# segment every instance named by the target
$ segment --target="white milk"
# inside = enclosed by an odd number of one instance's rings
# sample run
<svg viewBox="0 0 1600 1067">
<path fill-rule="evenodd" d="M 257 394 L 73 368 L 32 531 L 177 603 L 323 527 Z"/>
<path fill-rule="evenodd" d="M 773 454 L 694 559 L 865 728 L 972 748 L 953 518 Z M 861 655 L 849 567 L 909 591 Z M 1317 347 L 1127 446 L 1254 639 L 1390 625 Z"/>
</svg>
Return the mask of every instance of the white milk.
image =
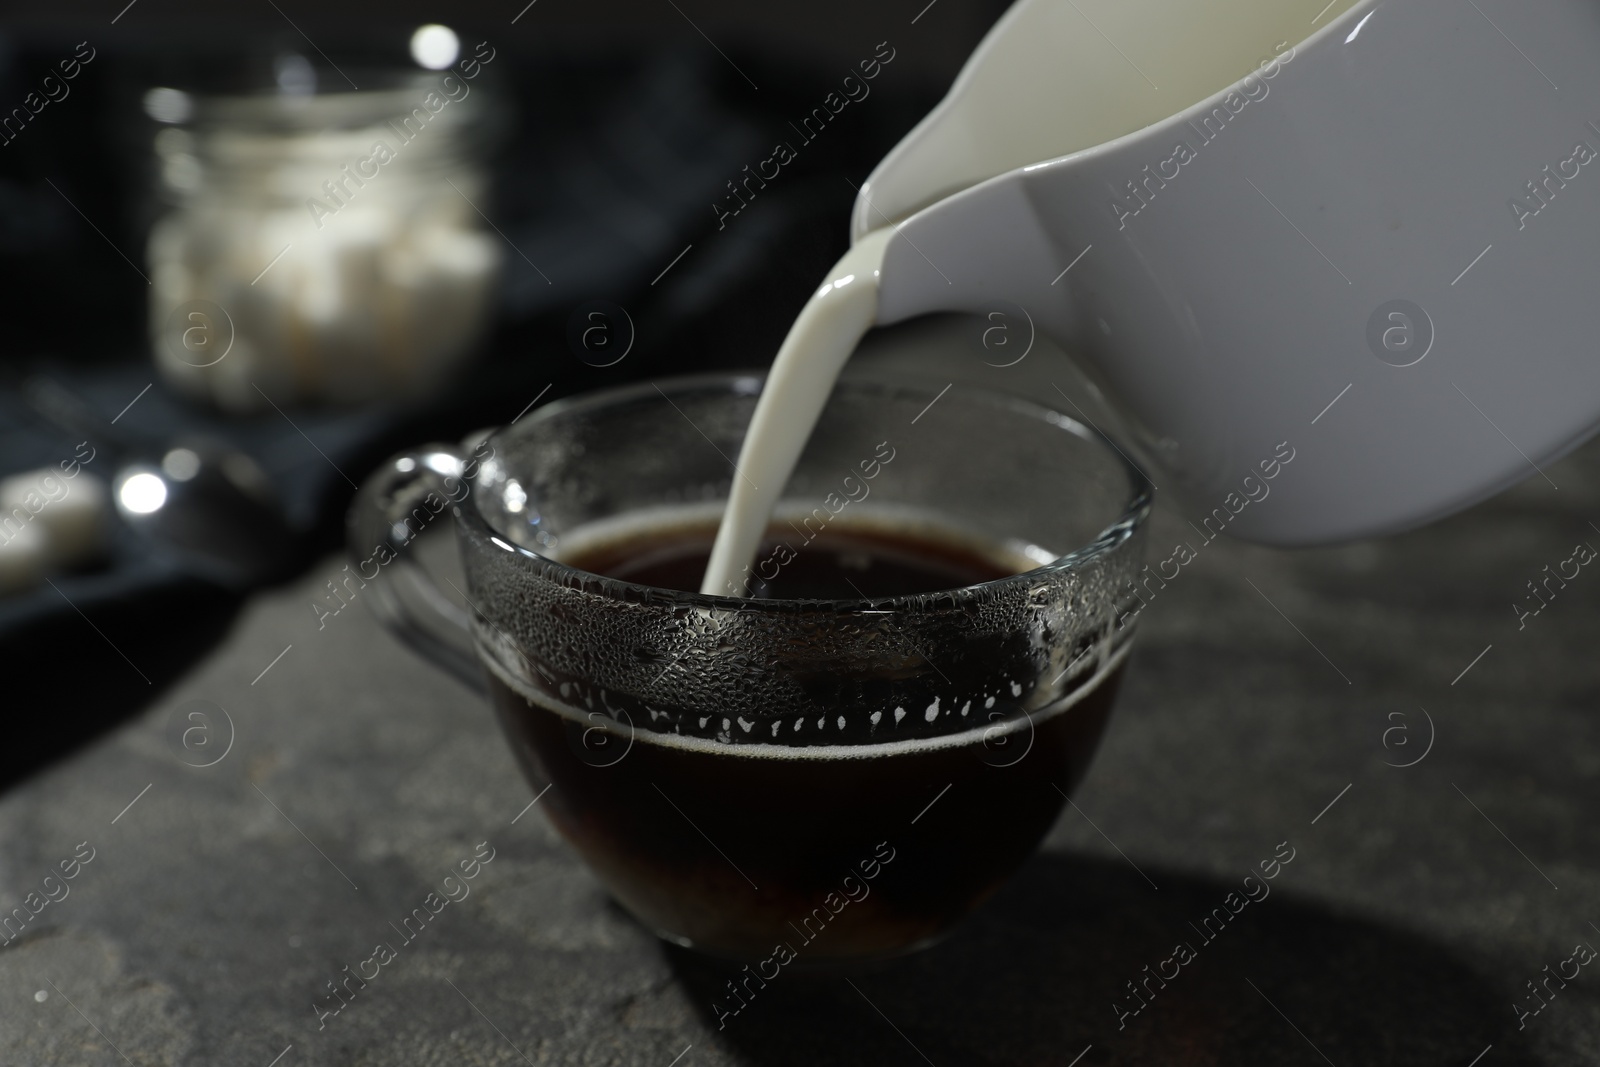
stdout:
<svg viewBox="0 0 1600 1067">
<path fill-rule="evenodd" d="M 1213 0 L 1197 4 L 1167 0 L 1033 0 L 1014 6 L 963 70 L 949 99 L 893 150 L 857 198 L 854 230 L 882 227 L 860 236 L 801 312 L 778 353 L 743 445 L 728 504 L 700 592 L 744 595 L 743 571 L 750 563 L 772 512 L 847 358 L 874 321 L 879 270 L 892 228 L 887 225 L 944 196 L 1020 166 L 1079 151 L 1150 125 L 1208 97 L 1269 62 L 1291 63 L 1296 43 L 1350 7 L 1356 0 Z M 899 174 L 916 176 L 908 189 L 880 179 L 888 165 Z M 1139 63 L 1110 41 L 1138 42 Z"/>
<path fill-rule="evenodd" d="M 879 268 L 891 230 L 887 227 L 860 238 L 829 272 L 828 280 L 806 304 L 786 337 L 771 368 L 742 447 L 726 512 L 720 525 L 700 591 L 705 594 L 744 595 L 743 571 L 751 562 L 770 517 L 847 359 L 875 320 Z"/>
</svg>

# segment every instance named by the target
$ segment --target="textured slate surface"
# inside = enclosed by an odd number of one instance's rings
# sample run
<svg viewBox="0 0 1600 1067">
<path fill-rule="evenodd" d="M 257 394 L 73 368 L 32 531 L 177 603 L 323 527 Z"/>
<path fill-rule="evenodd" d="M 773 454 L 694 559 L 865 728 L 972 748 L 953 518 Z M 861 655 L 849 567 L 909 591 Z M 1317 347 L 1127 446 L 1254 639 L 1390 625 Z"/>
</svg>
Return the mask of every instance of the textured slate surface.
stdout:
<svg viewBox="0 0 1600 1067">
<path fill-rule="evenodd" d="M 1586 967 L 1519 1029 L 1515 1005 L 1582 940 L 1600 944 L 1596 637 L 1600 579 L 1586 569 L 1520 632 L 1510 604 L 1584 538 L 1600 546 L 1600 446 L 1588 446 L 1518 488 L 1461 516 L 1384 542 L 1291 554 L 1215 541 L 1151 602 L 1113 726 L 1087 782 L 1031 865 L 954 936 L 928 953 L 846 977 L 785 974 L 719 1033 L 708 1009 L 720 981 L 707 967 L 658 943 L 616 908 L 544 821 L 516 770 L 484 703 L 390 641 L 358 604 L 318 626 L 309 602 L 341 563 L 328 558 L 302 580 L 254 600 L 219 647 L 133 723 L 0 799 L 0 906 L 13 909 L 85 840 L 95 856 L 0 956 L 0 1063 L 47 1064 L 383 1064 L 707 1064 L 1472 1064 L 1590 1064 L 1600 1057 L 1600 974 Z M 451 904 L 320 1031 L 311 999 L 358 962 L 482 840 L 496 850 L 464 901 Z M 1210 943 L 1191 929 L 1284 840 L 1296 851 L 1265 900 L 1250 904 Z M 212 767 L 186 766 L 172 725 L 196 699 L 227 709 L 233 745 Z M 1005 373 L 958 354 L 952 374 L 1047 397 L 1060 369 L 1043 352 Z M 1176 941 L 1189 941 L 1197 957 L 1119 1030 L 1127 983 L 1170 956 Z M 1193 533 L 1166 509 L 1157 518 L 1151 558 Z M 44 706 L 12 713 L 72 717 L 79 709 Z M 1301 425 L 1295 439 L 1315 448 L 1315 426 Z"/>
</svg>

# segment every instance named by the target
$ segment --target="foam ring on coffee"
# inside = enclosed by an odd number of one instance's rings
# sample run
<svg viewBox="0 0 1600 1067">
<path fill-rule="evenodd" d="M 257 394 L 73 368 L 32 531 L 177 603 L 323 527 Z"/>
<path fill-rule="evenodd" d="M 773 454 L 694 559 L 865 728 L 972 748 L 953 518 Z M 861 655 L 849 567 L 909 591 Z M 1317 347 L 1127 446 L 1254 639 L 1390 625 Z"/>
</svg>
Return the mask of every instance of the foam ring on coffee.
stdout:
<svg viewBox="0 0 1600 1067">
<path fill-rule="evenodd" d="M 878 758 L 952 748 L 987 745 L 1029 730 L 1067 711 L 1098 689 L 1102 681 L 1123 665 L 1131 645 L 1123 640 L 1090 678 L 1046 708 L 1008 715 L 998 724 L 980 719 L 976 725 L 959 733 L 932 735 L 909 739 L 847 744 L 830 743 L 787 744 L 756 740 L 733 743 L 719 738 L 667 732 L 634 724 L 629 740 L 644 739 L 665 746 L 684 750 L 774 759 L 849 759 Z M 492 674 L 534 708 L 546 709 L 586 729 L 607 728 L 588 717 L 588 712 L 539 692 L 506 670 L 497 657 L 487 659 Z M 872 714 L 882 714 L 883 709 L 875 709 L 865 716 L 862 708 L 852 713 L 870 719 Z M 790 725 L 784 719 L 772 725 Z M 881 721 L 887 722 L 891 715 L 884 715 Z"/>
</svg>

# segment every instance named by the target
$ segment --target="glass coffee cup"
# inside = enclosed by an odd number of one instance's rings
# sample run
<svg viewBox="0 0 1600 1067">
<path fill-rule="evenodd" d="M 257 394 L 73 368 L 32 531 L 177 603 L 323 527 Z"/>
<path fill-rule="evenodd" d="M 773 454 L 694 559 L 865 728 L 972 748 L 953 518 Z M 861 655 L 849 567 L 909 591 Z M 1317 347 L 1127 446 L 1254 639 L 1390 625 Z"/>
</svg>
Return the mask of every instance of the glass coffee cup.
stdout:
<svg viewBox="0 0 1600 1067">
<path fill-rule="evenodd" d="M 492 435 L 473 452 L 434 444 L 391 458 L 364 486 L 349 517 L 355 559 L 393 558 L 392 576 L 373 583 L 369 600 L 400 638 L 489 695 L 508 740 L 545 813 L 621 904 L 663 939 L 716 956 L 780 966 L 887 958 L 934 942 L 995 889 L 1033 852 L 1085 772 L 1104 729 L 1130 647 L 1150 485 L 1106 437 L 1051 409 L 999 394 L 846 378 L 838 385 L 788 485 L 748 579 L 757 591 L 824 558 L 839 558 L 850 595 L 775 599 L 708 595 L 592 573 L 593 560 L 636 561 L 714 533 L 762 380 L 716 375 L 622 388 L 549 404 Z M 977 583 L 873 596 L 848 578 L 854 551 L 865 544 L 982 562 Z M 445 507 L 452 511 L 466 579 L 464 613 L 438 592 L 402 545 Z M 423 595 L 396 595 L 403 580 Z"/>
</svg>

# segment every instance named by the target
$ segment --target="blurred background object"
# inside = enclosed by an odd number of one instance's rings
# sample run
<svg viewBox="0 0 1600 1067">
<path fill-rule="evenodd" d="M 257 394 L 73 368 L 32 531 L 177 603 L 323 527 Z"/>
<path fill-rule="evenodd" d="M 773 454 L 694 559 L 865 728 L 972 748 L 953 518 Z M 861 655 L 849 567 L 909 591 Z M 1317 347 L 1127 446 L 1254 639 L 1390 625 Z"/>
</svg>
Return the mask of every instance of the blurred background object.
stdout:
<svg viewBox="0 0 1600 1067">
<path fill-rule="evenodd" d="M 482 157 L 491 135 L 494 105 L 474 83 L 485 70 L 477 57 L 458 61 L 459 41 L 448 28 L 436 25 L 417 31 L 423 58 L 446 74 L 362 73 L 362 82 L 392 87 L 352 91 L 330 66 L 319 70 L 299 51 L 275 56 L 273 87 L 250 95 L 211 95 L 158 86 L 144 94 L 144 110 L 160 127 L 152 139 L 166 212 L 151 229 L 147 254 L 150 288 L 149 325 L 156 364 L 173 389 L 232 410 L 257 410 L 276 402 L 355 402 L 421 394 L 458 363 L 483 330 L 501 247 L 473 205 L 487 197 Z"/>
<path fill-rule="evenodd" d="M 75 485 L 65 470 L 47 467 L 0 479 L 0 595 L 40 584 L 49 572 L 97 561 L 106 548 L 110 499 L 103 481 L 87 473 Z"/>
<path fill-rule="evenodd" d="M 355 483 L 382 457 L 415 440 L 455 439 L 570 393 L 675 373 L 766 365 L 817 278 L 845 248 L 855 185 L 942 95 L 965 57 L 1006 5 L 998 0 L 939 0 L 911 5 L 587 3 L 398 5 L 377 12 L 350 2 L 229 6 L 140 0 L 103 7 L 74 1 L 9 12 L 0 35 L 0 276 L 11 312 L 0 352 L 0 477 L 51 472 L 69 492 L 33 515 L 24 490 L 0 518 L 19 531 L 0 547 L 0 662 L 33 667 L 9 682 L 14 708 L 67 708 L 71 714 L 18 716 L 0 759 L 3 786 L 139 710 L 221 638 L 248 593 L 297 574 L 336 545 Z M 893 52 L 863 96 L 797 133 L 864 58 Z M 65 552 L 47 535 L 81 506 L 94 551 Z M 78 409 L 65 421 L 35 403 L 41 374 Z M 746 184 L 779 142 L 796 150 L 775 179 Z"/>
</svg>

